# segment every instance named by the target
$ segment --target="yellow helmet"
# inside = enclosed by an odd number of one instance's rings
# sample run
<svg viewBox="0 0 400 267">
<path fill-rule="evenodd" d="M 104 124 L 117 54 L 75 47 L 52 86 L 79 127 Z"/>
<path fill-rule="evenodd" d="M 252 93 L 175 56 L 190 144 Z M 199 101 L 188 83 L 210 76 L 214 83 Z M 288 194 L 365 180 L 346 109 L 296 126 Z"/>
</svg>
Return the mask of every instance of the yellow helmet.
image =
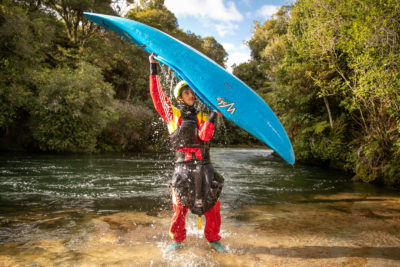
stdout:
<svg viewBox="0 0 400 267">
<path fill-rule="evenodd" d="M 188 86 L 187 82 L 183 80 L 179 82 L 174 89 L 174 96 L 177 100 L 180 95 L 182 90 L 185 86 Z"/>
</svg>

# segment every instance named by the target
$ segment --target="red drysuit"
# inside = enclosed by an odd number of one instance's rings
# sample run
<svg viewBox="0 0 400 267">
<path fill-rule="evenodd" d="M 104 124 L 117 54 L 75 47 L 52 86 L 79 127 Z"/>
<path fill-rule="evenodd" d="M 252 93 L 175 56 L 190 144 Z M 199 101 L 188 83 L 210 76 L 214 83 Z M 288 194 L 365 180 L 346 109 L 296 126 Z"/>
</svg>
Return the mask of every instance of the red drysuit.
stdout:
<svg viewBox="0 0 400 267">
<path fill-rule="evenodd" d="M 173 106 L 163 90 L 160 83 L 157 75 L 153 73 L 150 77 L 149 80 L 150 93 L 156 110 L 167 124 L 170 135 L 172 134 L 178 129 L 182 122 L 181 114 L 180 110 Z M 173 216 L 170 230 L 171 240 L 177 242 L 181 242 L 186 238 L 185 217 L 189 208 L 181 204 L 181 202 L 176 195 L 175 190 L 173 190 L 173 202 L 174 216 Z M 204 232 L 206 239 L 211 242 L 220 240 L 221 238 L 219 234 L 221 222 L 220 211 L 220 204 L 218 199 L 215 204 L 204 213 L 206 220 L 206 224 Z M 207 142 L 212 138 L 214 131 L 214 123 L 208 121 L 208 117 L 201 112 L 197 113 L 198 138 L 202 142 Z M 196 159 L 203 159 L 203 156 L 201 148 L 195 147 L 185 147 L 177 150 L 184 154 L 183 161 L 188 163 Z"/>
</svg>

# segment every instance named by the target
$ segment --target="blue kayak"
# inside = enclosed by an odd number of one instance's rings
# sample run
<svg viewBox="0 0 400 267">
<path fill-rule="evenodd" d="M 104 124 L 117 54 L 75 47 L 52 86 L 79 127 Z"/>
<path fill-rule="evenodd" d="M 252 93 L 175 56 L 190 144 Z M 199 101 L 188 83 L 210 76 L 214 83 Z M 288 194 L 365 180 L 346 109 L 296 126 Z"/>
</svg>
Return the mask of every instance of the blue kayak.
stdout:
<svg viewBox="0 0 400 267">
<path fill-rule="evenodd" d="M 88 19 L 121 35 L 137 45 L 147 52 L 156 54 L 155 59 L 173 69 L 195 92 L 208 107 L 219 111 L 228 119 L 262 141 L 275 151 L 290 164 L 296 163 L 293 149 L 289 139 L 282 125 L 270 107 L 250 88 L 240 80 L 203 54 L 184 43 L 161 31 L 141 23 L 124 18 L 106 15 L 90 13 L 84 13 Z"/>
</svg>

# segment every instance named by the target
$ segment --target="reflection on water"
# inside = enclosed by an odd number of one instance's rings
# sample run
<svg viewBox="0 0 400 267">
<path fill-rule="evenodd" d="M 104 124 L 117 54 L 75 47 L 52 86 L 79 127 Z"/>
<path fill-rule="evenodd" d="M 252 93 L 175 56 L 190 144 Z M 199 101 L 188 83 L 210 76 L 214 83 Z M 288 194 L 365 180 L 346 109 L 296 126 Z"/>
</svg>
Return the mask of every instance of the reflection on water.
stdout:
<svg viewBox="0 0 400 267">
<path fill-rule="evenodd" d="M 165 249 L 169 242 L 168 230 L 172 213 L 168 181 L 172 172 L 172 159 L 169 154 L 142 154 L 77 156 L 53 155 L 0 155 L 0 266 L 33 265 L 92 266 L 106 265 L 123 266 L 141 265 L 168 266 L 229 266 L 302 265 L 306 266 L 337 265 L 394 265 L 400 263 L 400 199 L 396 193 L 386 189 L 350 182 L 348 175 L 341 172 L 297 165 L 293 167 L 274 157 L 269 149 L 212 149 L 211 153 L 215 168 L 225 177 L 225 186 L 221 196 L 222 210 L 222 243 L 228 248 L 229 254 L 217 253 L 209 248 L 201 230 L 197 230 L 197 218 L 193 215 L 187 215 L 188 237 L 182 250 L 176 253 L 167 253 Z"/>
</svg>

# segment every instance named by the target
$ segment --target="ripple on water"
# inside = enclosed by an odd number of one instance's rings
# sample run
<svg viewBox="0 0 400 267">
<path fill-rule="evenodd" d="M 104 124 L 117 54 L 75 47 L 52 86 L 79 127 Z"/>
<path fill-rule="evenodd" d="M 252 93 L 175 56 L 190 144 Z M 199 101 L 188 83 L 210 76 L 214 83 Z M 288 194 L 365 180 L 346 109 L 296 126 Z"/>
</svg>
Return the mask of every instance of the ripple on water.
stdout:
<svg viewBox="0 0 400 267">
<path fill-rule="evenodd" d="M 398 262 L 399 233 L 399 199 L 387 191 L 377 190 L 367 185 L 359 186 L 350 182 L 346 174 L 317 168 L 298 165 L 292 167 L 271 155 L 273 151 L 266 149 L 211 149 L 215 169 L 225 177 L 225 186 L 221 196 L 222 232 L 223 242 L 230 254 L 221 254 L 210 250 L 201 230 L 197 230 L 197 216 L 188 215 L 187 222 L 188 237 L 182 250 L 177 254 L 173 255 L 166 252 L 172 204 L 168 184 L 172 171 L 171 157 L 163 154 L 96 156 L 28 156 L 5 160 L 0 157 L 0 202 L 0 263 L 27 265 L 34 263 L 38 265 L 87 266 L 104 264 L 126 266 L 133 262 L 144 265 L 167 266 L 198 266 L 279 265 L 328 266 L 340 264 L 347 260 L 351 264 L 361 263 L 355 259 L 369 261 L 370 265 L 389 265 Z M 357 249 L 367 246 L 367 250 Z"/>
</svg>

